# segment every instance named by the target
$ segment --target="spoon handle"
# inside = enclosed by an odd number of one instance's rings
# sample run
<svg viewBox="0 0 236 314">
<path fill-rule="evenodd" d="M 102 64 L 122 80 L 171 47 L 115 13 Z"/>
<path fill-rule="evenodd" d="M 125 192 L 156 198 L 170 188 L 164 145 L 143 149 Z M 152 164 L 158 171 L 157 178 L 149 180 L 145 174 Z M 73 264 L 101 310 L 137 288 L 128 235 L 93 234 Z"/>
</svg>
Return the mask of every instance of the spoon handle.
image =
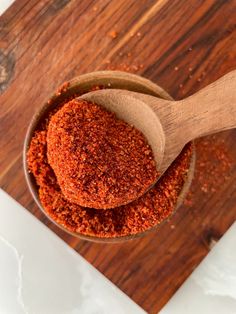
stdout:
<svg viewBox="0 0 236 314">
<path fill-rule="evenodd" d="M 209 85 L 195 94 L 183 100 L 177 102 L 179 117 L 179 123 L 184 126 L 186 139 L 185 140 L 187 141 L 209 134 L 215 133 L 236 127 L 236 70 L 227 74 L 213 83 Z"/>
</svg>

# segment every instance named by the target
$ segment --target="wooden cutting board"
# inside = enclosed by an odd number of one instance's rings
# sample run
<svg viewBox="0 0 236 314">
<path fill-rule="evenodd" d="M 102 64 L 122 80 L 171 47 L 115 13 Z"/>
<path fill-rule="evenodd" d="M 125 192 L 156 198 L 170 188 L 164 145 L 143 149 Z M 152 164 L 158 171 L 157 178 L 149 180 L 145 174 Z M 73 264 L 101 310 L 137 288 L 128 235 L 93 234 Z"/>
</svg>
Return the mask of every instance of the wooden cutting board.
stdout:
<svg viewBox="0 0 236 314">
<path fill-rule="evenodd" d="M 124 70 L 140 74 L 154 81 L 167 90 L 174 98 L 179 99 L 188 96 L 236 67 L 236 1 L 212 0 L 190 0 L 187 5 L 185 0 L 119 0 L 114 1 L 106 0 L 17 0 L 0 18 L 0 186 L 22 204 L 88 260 L 149 313 L 157 313 L 209 251 L 212 246 L 236 219 L 236 131 L 230 131 L 210 138 L 202 144 L 206 150 L 209 143 L 218 145 L 216 151 L 208 153 L 208 159 L 212 158 L 216 166 L 207 168 L 208 181 L 212 180 L 210 186 L 206 183 L 204 174 L 208 160 L 198 159 L 196 174 L 191 190 L 192 196 L 167 223 L 163 224 L 157 231 L 148 235 L 144 238 L 118 244 L 98 244 L 82 241 L 66 234 L 53 225 L 40 211 L 35 204 L 27 188 L 24 178 L 22 166 L 22 149 L 25 133 L 30 119 L 35 111 L 61 83 L 75 76 L 95 70 L 116 69 Z M 227 166 L 229 156 L 233 161 Z M 225 170 L 223 177 L 219 169 Z"/>
</svg>

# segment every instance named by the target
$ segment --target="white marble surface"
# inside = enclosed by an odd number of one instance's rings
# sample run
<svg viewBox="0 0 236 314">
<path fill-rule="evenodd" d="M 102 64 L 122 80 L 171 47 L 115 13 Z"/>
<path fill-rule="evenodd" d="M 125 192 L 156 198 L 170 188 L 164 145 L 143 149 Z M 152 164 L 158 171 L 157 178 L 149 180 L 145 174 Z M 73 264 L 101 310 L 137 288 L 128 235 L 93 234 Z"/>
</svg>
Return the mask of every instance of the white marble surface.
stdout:
<svg viewBox="0 0 236 314">
<path fill-rule="evenodd" d="M 145 312 L 114 285 L 38 220 L 0 189 L 0 314 L 102 314 L 144 314 Z"/>
<path fill-rule="evenodd" d="M 0 15 L 15 1 L 13 0 L 0 0 Z"/>
<path fill-rule="evenodd" d="M 161 311 L 160 314 L 236 314 L 236 222 L 235 222 L 207 256 L 176 293 Z"/>
</svg>

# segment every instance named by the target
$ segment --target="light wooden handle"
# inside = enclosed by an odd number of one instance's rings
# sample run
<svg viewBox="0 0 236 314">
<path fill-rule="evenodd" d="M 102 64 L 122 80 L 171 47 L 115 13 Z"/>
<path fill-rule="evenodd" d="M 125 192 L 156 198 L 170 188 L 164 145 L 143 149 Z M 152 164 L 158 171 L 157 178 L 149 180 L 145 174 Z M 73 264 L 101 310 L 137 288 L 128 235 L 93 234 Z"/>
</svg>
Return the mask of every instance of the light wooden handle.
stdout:
<svg viewBox="0 0 236 314">
<path fill-rule="evenodd" d="M 205 135 L 219 132 L 223 130 L 234 128 L 236 127 L 236 71 L 232 71 L 195 94 L 181 101 L 178 101 L 175 105 L 179 117 L 178 122 L 183 129 L 186 138 L 186 142 Z"/>
</svg>

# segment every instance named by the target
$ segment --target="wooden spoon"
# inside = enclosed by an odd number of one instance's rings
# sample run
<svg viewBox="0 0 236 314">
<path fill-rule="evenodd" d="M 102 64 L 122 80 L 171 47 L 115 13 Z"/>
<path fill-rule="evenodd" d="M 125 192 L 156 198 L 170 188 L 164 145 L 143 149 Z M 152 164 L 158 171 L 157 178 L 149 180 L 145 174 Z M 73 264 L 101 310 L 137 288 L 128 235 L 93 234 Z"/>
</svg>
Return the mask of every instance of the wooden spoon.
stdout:
<svg viewBox="0 0 236 314">
<path fill-rule="evenodd" d="M 171 101 L 144 94 L 123 90 L 108 89 L 95 91 L 84 95 L 80 98 L 102 105 L 110 111 L 115 112 L 116 116 L 121 119 L 134 126 L 138 129 L 143 132 L 152 148 L 158 171 L 163 174 L 173 161 L 179 154 L 186 143 L 196 138 L 236 127 L 236 71 L 232 71 L 195 94 L 185 99 L 178 101 Z"/>
</svg>

